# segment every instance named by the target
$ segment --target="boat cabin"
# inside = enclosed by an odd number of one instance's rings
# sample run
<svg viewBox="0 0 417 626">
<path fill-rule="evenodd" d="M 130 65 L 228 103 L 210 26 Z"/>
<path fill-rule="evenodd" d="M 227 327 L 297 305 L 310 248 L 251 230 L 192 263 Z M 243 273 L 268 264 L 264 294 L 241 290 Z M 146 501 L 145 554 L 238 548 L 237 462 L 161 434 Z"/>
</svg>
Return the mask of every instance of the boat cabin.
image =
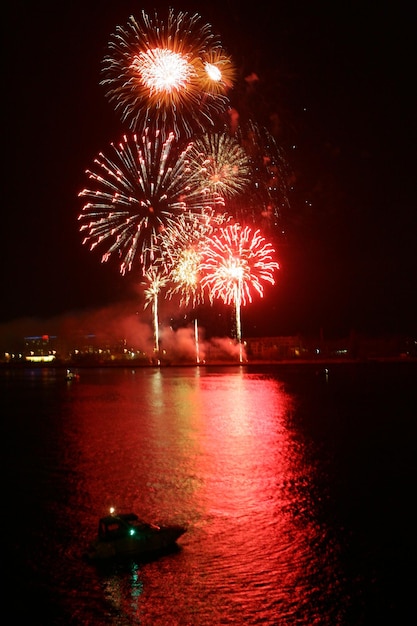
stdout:
<svg viewBox="0 0 417 626">
<path fill-rule="evenodd" d="M 128 536 L 130 534 L 134 534 L 136 528 L 143 525 L 136 514 L 132 513 L 125 513 L 127 514 L 113 515 L 109 515 L 100 519 L 99 521 L 98 534 L 98 539 L 106 541 L 110 541 Z"/>
</svg>

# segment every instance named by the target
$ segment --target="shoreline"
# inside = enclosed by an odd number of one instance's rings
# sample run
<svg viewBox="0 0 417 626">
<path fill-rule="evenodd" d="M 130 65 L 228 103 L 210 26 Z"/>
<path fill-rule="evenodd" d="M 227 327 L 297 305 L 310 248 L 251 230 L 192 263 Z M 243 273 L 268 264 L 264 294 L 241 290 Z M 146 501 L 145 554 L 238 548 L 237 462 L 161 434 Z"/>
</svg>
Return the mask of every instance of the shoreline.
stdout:
<svg viewBox="0 0 417 626">
<path fill-rule="evenodd" d="M 285 367 L 310 366 L 321 366 L 319 367 L 346 365 L 353 366 L 387 364 L 417 365 L 417 357 L 363 357 L 355 359 L 351 358 L 334 358 L 300 359 L 262 360 L 258 359 L 250 360 L 241 363 L 234 360 L 227 361 L 223 360 L 197 363 L 187 362 L 173 362 L 156 364 L 133 361 L 129 362 L 107 362 L 87 363 L 65 362 L 37 363 L 20 362 L 8 363 L 0 363 L 0 370 L 34 370 L 45 369 L 49 370 L 62 369 L 74 371 L 86 369 L 106 369 L 110 368 L 121 369 L 136 369 L 149 368 L 153 369 L 184 368 L 239 367 L 281 366 Z"/>
</svg>

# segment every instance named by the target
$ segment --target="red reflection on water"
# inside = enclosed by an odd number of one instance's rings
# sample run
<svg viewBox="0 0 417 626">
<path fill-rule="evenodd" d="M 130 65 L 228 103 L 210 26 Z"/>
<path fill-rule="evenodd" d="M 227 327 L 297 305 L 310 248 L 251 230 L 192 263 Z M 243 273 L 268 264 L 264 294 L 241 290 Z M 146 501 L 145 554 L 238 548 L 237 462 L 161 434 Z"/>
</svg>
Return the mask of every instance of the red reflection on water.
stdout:
<svg viewBox="0 0 417 626">
<path fill-rule="evenodd" d="M 205 491 L 210 509 L 221 511 L 227 515 L 250 516 L 255 511 L 269 506 L 268 488 L 275 489 L 280 477 L 285 470 L 286 452 L 288 447 L 287 436 L 283 421 L 291 407 L 291 399 L 276 381 L 249 377 L 242 374 L 237 376 L 224 376 L 204 378 L 200 384 L 199 412 L 200 421 L 199 440 L 201 452 L 199 463 L 205 466 L 199 470 L 205 477 Z"/>
<path fill-rule="evenodd" d="M 294 398 L 286 391 L 283 383 L 275 378 L 247 373 L 244 368 L 237 367 L 217 375 L 203 369 L 165 370 L 110 374 L 103 380 L 81 381 L 74 392 L 72 408 L 72 454 L 77 450 L 78 496 L 90 510 L 91 528 L 95 530 L 97 517 L 111 505 L 131 509 L 150 521 L 187 522 L 190 528 L 180 541 L 184 548 L 182 556 L 171 562 L 187 588 L 217 590 L 210 597 L 210 610 L 219 609 L 232 594 L 247 613 L 271 619 L 274 603 L 286 606 L 291 616 L 291 606 L 304 607 L 310 620 L 315 616 L 311 597 L 316 592 L 309 573 L 322 567 L 320 547 L 326 539 L 316 520 L 312 489 L 316 471 L 309 461 L 302 435 L 293 428 Z M 187 615 L 188 595 L 170 588 L 164 590 L 179 615 Z M 139 595 L 137 613 L 144 616 L 152 610 Z M 204 592 L 192 601 L 203 604 L 196 611 L 207 612 Z M 124 592 L 123 604 L 133 592 L 133 587 Z"/>
<path fill-rule="evenodd" d="M 275 379 L 249 375 L 242 371 L 238 374 L 203 377 L 200 381 L 198 391 L 193 398 L 196 432 L 196 474 L 202 477 L 201 487 L 195 494 L 195 500 L 204 513 L 197 530 L 198 541 L 197 552 L 202 545 L 200 557 L 204 564 L 216 563 L 216 580 L 224 583 L 242 603 L 258 602 L 258 619 L 265 606 L 265 619 L 271 619 L 271 603 L 296 603 L 300 606 L 309 604 L 310 615 L 314 614 L 314 606 L 310 601 L 311 590 L 306 579 L 307 572 L 322 565 L 312 547 L 321 531 L 315 521 L 310 487 L 314 479 L 314 468 L 309 465 L 300 433 L 293 431 L 291 425 L 294 400 L 285 390 L 284 385 Z M 264 593 L 269 593 L 267 602 Z"/>
</svg>

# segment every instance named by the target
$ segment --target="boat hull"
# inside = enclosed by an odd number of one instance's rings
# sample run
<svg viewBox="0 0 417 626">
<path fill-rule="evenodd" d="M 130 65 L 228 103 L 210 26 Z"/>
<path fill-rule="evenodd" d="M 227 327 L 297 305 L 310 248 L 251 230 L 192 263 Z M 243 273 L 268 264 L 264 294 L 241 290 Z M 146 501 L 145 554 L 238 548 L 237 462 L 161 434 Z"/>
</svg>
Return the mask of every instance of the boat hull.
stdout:
<svg viewBox="0 0 417 626">
<path fill-rule="evenodd" d="M 91 546 L 86 556 L 89 561 L 96 562 L 104 561 L 119 558 L 124 558 L 144 556 L 164 551 L 175 546 L 178 538 L 182 536 L 187 530 L 181 526 L 171 526 L 169 527 L 160 527 L 152 528 L 147 531 L 137 533 L 133 536 L 129 536 L 110 540 L 97 539 Z"/>
</svg>

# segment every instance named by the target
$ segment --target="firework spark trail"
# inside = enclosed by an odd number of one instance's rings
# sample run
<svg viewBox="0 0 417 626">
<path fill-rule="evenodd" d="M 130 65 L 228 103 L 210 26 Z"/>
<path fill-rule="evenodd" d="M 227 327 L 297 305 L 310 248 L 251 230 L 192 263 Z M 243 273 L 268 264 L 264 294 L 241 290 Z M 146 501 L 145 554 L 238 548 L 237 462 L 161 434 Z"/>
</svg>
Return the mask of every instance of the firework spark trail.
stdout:
<svg viewBox="0 0 417 626">
<path fill-rule="evenodd" d="M 220 299 L 227 305 L 233 304 L 235 308 L 237 338 L 240 349 L 240 361 L 242 361 L 241 307 L 252 301 L 252 291 L 263 297 L 263 282 L 275 283 L 273 272 L 280 267 L 273 257 L 274 249 L 261 235 L 259 230 L 253 232 L 251 228 L 234 224 L 219 229 L 219 233 L 214 235 L 210 240 L 206 240 L 206 244 L 202 252 L 202 258 L 200 269 L 202 274 L 201 283 L 203 289 L 208 288 L 210 299 Z"/>
<path fill-rule="evenodd" d="M 140 21 L 131 16 L 125 27 L 118 26 L 108 45 L 108 52 L 103 61 L 103 79 L 100 83 L 106 88 L 106 96 L 124 122 L 128 122 L 131 130 L 141 132 L 152 123 L 162 132 L 173 131 L 180 135 L 184 134 L 189 137 L 196 131 L 205 131 L 208 126 L 213 126 L 217 118 L 226 112 L 229 102 L 226 94 L 234 79 L 234 69 L 229 56 L 224 52 L 218 36 L 214 35 L 209 24 L 202 24 L 199 14 L 191 15 L 185 12 L 174 13 L 173 9 L 169 9 L 166 21 L 161 20 L 156 12 L 152 17 L 142 11 Z"/>
<path fill-rule="evenodd" d="M 250 161 L 244 150 L 234 138 L 224 131 L 223 133 L 208 133 L 194 139 L 190 151 L 190 183 L 197 188 L 201 188 L 202 192 L 214 198 L 227 199 L 242 193 L 250 183 L 252 171 Z"/>
<path fill-rule="evenodd" d="M 161 272 L 157 267 L 152 267 L 144 273 L 145 280 L 144 285 L 148 285 L 144 292 L 145 296 L 145 301 L 144 308 L 146 309 L 149 304 L 152 304 L 153 323 L 155 346 L 155 353 L 158 365 L 160 364 L 160 356 L 159 352 L 160 348 L 159 343 L 159 297 L 161 290 L 165 287 L 168 282 L 168 277 Z"/>
<path fill-rule="evenodd" d="M 88 231 L 82 243 L 89 243 L 91 250 L 99 245 L 108 245 L 101 261 L 106 262 L 114 252 L 121 257 L 120 270 L 122 274 L 130 270 L 137 254 L 145 272 L 160 254 L 160 241 L 167 227 L 181 217 L 191 220 L 204 209 L 205 201 L 201 193 L 191 188 L 188 179 L 189 158 L 188 154 L 191 144 L 180 150 L 175 136 L 172 132 L 164 142 L 158 131 L 154 137 L 146 130 L 142 136 L 124 136 L 119 145 L 111 144 L 108 156 L 102 153 L 95 159 L 93 168 L 86 171 L 93 186 L 80 192 L 79 196 L 87 199 L 78 220 L 83 221 L 79 231 Z"/>
</svg>

